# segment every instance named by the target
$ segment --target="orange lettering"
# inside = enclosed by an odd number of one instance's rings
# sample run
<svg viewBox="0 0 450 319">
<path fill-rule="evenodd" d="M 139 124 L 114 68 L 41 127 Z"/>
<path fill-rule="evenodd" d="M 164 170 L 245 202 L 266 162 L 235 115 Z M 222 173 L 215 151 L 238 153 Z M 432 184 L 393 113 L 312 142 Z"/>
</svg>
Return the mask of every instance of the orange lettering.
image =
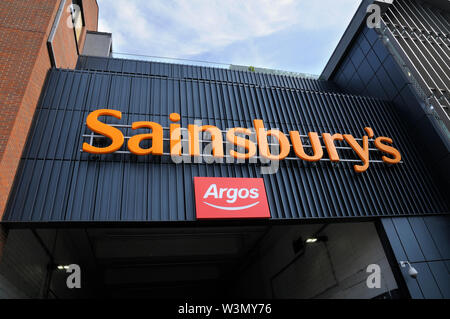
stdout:
<svg viewBox="0 0 450 319">
<path fill-rule="evenodd" d="M 319 161 L 323 156 L 323 150 L 317 132 L 309 132 L 308 134 L 312 147 L 314 155 L 307 155 L 305 152 L 302 144 L 300 135 L 298 131 L 290 131 L 290 136 L 295 154 L 301 159 L 307 161 L 313 162 L 314 161 Z"/>
<path fill-rule="evenodd" d="M 128 144 L 128 148 L 130 152 L 136 155 L 149 155 L 147 154 L 163 155 L 163 129 L 161 125 L 154 122 L 142 121 L 132 123 L 132 128 L 133 130 L 141 128 L 149 128 L 153 131 L 151 133 L 143 134 L 139 134 L 134 136 L 129 139 Z M 140 142 L 146 139 L 152 139 L 152 147 L 147 149 L 140 148 Z"/>
<path fill-rule="evenodd" d="M 311 162 L 320 161 L 324 154 L 323 147 L 318 132 L 309 132 L 308 135 L 313 155 L 306 154 L 299 131 L 289 131 L 289 138 L 282 132 L 277 129 L 266 130 L 262 119 L 253 119 L 253 126 L 256 131 L 257 143 L 237 134 L 252 136 L 252 129 L 239 127 L 229 129 L 226 133 L 226 140 L 241 149 L 241 151 L 230 150 L 230 156 L 237 159 L 249 159 L 255 156 L 259 147 L 259 154 L 266 159 L 276 161 L 285 159 L 290 153 L 290 143 L 292 143 L 293 149 L 297 157 L 303 160 Z M 201 156 L 200 132 L 208 132 L 211 136 L 212 153 L 214 157 L 224 158 L 223 140 L 222 131 L 214 125 L 201 125 L 190 124 L 187 129 L 182 129 L 179 123 L 181 118 L 179 113 L 171 113 L 169 117 L 170 121 L 170 155 L 182 156 L 182 133 L 187 132 L 185 139 L 189 143 L 189 156 Z M 124 137 L 121 131 L 115 127 L 104 123 L 97 119 L 101 116 L 112 116 L 118 119 L 122 119 L 122 114 L 119 110 L 102 109 L 91 112 L 86 119 L 86 124 L 89 129 L 111 140 L 111 144 L 106 147 L 97 147 L 84 142 L 82 148 L 84 152 L 96 154 L 106 154 L 115 152 L 123 146 Z M 373 129 L 369 127 L 363 128 L 368 135 L 362 136 L 362 145 L 350 134 L 337 134 L 323 133 L 322 136 L 324 145 L 332 162 L 338 162 L 340 159 L 335 142 L 345 140 L 362 162 L 353 166 L 355 172 L 359 173 L 367 170 L 370 164 L 369 139 L 373 139 L 374 135 Z M 140 134 L 130 137 L 127 144 L 130 152 L 136 155 L 146 155 L 151 154 L 164 155 L 164 129 L 159 123 L 147 121 L 132 122 L 132 129 L 146 128 L 151 129 L 150 133 Z M 392 146 L 393 142 L 391 138 L 385 137 L 377 137 L 374 143 L 378 150 L 391 156 L 381 156 L 384 163 L 392 164 L 400 163 L 402 157 L 399 151 Z M 268 136 L 278 139 L 279 150 L 278 154 L 272 154 L 269 145 Z M 150 138 L 153 142 L 150 148 L 145 149 L 140 146 L 141 142 Z"/>
<path fill-rule="evenodd" d="M 251 141 L 247 139 L 234 135 L 237 133 L 243 133 L 247 135 L 251 135 L 252 133 L 250 129 L 244 128 L 233 128 L 228 130 L 226 135 L 227 141 L 239 147 L 243 147 L 248 150 L 248 153 L 242 154 L 244 153 L 237 152 L 233 150 L 230 150 L 230 155 L 235 158 L 240 159 L 248 159 L 252 157 L 256 154 L 256 145 Z"/>
<path fill-rule="evenodd" d="M 87 116 L 86 120 L 86 124 L 90 130 L 94 132 L 105 136 L 111 139 L 113 141 L 109 146 L 101 148 L 93 146 L 87 143 L 83 143 L 82 148 L 84 152 L 95 154 L 105 154 L 112 153 L 120 149 L 124 142 L 124 137 L 121 131 L 118 129 L 106 124 L 99 121 L 97 117 L 104 116 L 112 116 L 121 120 L 122 114 L 120 111 L 107 109 L 101 109 L 92 112 Z"/>
<path fill-rule="evenodd" d="M 366 171 L 369 166 L 369 149 L 368 136 L 363 136 L 363 147 L 361 147 L 352 135 L 346 134 L 345 133 L 344 138 L 356 153 L 359 157 L 363 163 L 363 165 L 354 165 L 354 168 L 355 172 L 362 172 Z"/>
<path fill-rule="evenodd" d="M 180 124 L 170 124 L 170 151 L 172 156 L 176 155 L 181 156 L 181 151 L 182 147 L 181 140 L 181 131 Z M 176 122 L 180 121 L 180 115 L 177 113 L 170 113 L 169 118 L 172 122 Z"/>
<path fill-rule="evenodd" d="M 331 136 L 331 134 L 327 133 L 323 133 L 322 135 L 329 157 L 332 162 L 336 162 L 340 160 L 336 148 L 334 144 L 334 140 L 343 140 L 343 138 L 342 134 L 335 134 Z"/>
<path fill-rule="evenodd" d="M 189 139 L 189 151 L 191 156 L 200 156 L 199 133 L 206 131 L 210 133 L 212 140 L 213 156 L 222 158 L 224 156 L 223 151 L 223 144 L 222 133 L 217 127 L 210 125 L 196 126 L 198 125 L 188 125 Z"/>
<path fill-rule="evenodd" d="M 254 123 L 254 127 L 256 131 L 257 139 L 261 156 L 266 158 L 270 160 L 281 160 L 285 158 L 289 154 L 290 150 L 290 146 L 288 138 L 283 133 L 278 130 L 272 130 L 266 131 L 262 120 L 256 119 L 252 122 Z M 280 151 L 278 155 L 272 155 L 270 152 L 267 139 L 267 136 L 273 136 L 277 138 L 279 142 L 280 147 Z"/>
<path fill-rule="evenodd" d="M 395 164 L 400 162 L 401 160 L 401 156 L 400 152 L 396 149 L 390 146 L 383 144 L 383 142 L 385 142 L 389 144 L 393 144 L 393 140 L 387 137 L 379 137 L 375 139 L 375 145 L 380 151 L 384 152 L 393 156 L 395 158 L 391 158 L 384 156 L 382 156 L 382 160 L 387 163 L 391 164 Z"/>
</svg>

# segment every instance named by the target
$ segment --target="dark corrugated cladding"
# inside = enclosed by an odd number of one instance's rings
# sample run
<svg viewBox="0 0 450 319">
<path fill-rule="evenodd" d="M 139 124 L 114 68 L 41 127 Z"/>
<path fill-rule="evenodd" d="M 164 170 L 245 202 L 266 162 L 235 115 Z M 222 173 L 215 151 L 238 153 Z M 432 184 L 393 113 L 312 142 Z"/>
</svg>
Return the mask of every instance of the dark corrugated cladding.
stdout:
<svg viewBox="0 0 450 319">
<path fill-rule="evenodd" d="M 244 81 L 236 83 L 220 78 L 234 71 L 208 68 L 211 78 L 200 80 L 171 74 L 172 78 L 150 75 L 150 69 L 183 70 L 183 74 L 199 73 L 199 68 L 142 62 L 80 57 L 79 65 L 96 64 L 98 69 L 109 70 L 116 68 L 114 72 L 78 71 L 53 69 L 50 73 L 34 123 L 3 221 L 195 221 L 195 210 L 193 176 L 264 177 L 272 219 L 334 218 L 411 215 L 449 212 L 449 207 L 438 191 L 403 125 L 390 104 L 377 99 L 331 92 L 332 85 L 324 81 L 308 80 L 309 86 L 261 85 Z M 260 175 L 260 164 L 175 164 L 160 157 L 138 157 L 128 154 L 113 154 L 97 157 L 80 152 L 84 134 L 90 134 L 84 123 L 89 112 L 100 108 L 112 108 L 124 112 L 121 120 L 110 118 L 108 123 L 130 124 L 138 120 L 152 120 L 168 127 L 168 115 L 173 112 L 180 112 L 182 128 L 198 119 L 222 129 L 233 127 L 252 127 L 252 118 L 262 118 L 267 128 L 278 128 L 285 132 L 295 129 L 304 134 L 310 131 L 353 134 L 356 138 L 364 135 L 364 126 L 373 127 L 376 136 L 391 136 L 402 154 L 404 163 L 391 166 L 373 162 L 365 173 L 353 173 L 353 163 L 340 163 L 334 166 L 327 162 L 312 164 L 298 160 L 281 160 L 279 172 L 272 175 Z M 250 75 L 257 79 L 273 78 L 277 82 L 284 76 Z M 137 68 L 147 70 L 138 75 L 126 74 L 116 72 L 136 72 Z M 349 158 L 355 158 L 352 152 L 343 150 L 342 154 Z M 131 135 L 131 129 L 124 129 L 124 133 Z M 298 85 L 303 79 L 295 79 Z"/>
<path fill-rule="evenodd" d="M 408 273 L 408 267 L 401 268 L 401 272 L 412 298 L 417 299 L 431 299 L 450 298 L 450 283 L 449 279 L 450 263 L 450 216 L 427 216 L 426 218 L 420 217 L 388 218 L 383 218 L 382 223 L 392 248 L 396 260 L 401 261 L 408 260 L 419 273 L 418 278 L 412 278 Z"/>
<path fill-rule="evenodd" d="M 279 87 L 300 89 L 318 91 L 332 91 L 336 92 L 338 89 L 333 82 L 325 81 L 320 81 L 308 78 L 303 78 L 285 75 L 266 74 L 247 71 L 242 71 L 201 66 L 193 66 L 177 64 L 120 59 L 109 59 L 100 57 L 80 56 L 77 65 L 77 69 L 92 71 L 105 71 L 109 73 L 116 73 L 138 75 L 145 75 L 155 77 L 200 80 L 240 84 L 247 84 L 268 87 Z"/>
</svg>

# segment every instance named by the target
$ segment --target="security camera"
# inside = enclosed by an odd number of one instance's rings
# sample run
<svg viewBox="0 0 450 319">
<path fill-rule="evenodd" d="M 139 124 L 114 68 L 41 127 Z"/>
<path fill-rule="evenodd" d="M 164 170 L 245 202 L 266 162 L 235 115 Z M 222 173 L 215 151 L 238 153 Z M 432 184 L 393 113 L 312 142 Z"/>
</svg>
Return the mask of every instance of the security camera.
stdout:
<svg viewBox="0 0 450 319">
<path fill-rule="evenodd" d="M 400 261 L 400 265 L 403 269 L 407 264 L 409 267 L 408 272 L 409 276 L 415 279 L 416 279 L 418 275 L 418 271 L 413 267 L 411 265 L 409 262 L 410 261 Z"/>
<path fill-rule="evenodd" d="M 415 279 L 416 277 L 417 279 L 418 272 L 414 267 L 410 267 L 408 271 L 408 273 L 411 277 Z"/>
</svg>

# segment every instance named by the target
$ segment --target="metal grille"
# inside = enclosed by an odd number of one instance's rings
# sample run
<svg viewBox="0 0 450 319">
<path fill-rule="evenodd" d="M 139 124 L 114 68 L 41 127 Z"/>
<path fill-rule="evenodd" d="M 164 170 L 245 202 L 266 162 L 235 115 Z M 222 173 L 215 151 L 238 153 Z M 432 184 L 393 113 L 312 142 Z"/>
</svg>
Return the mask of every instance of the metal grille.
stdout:
<svg viewBox="0 0 450 319">
<path fill-rule="evenodd" d="M 450 18 L 450 14 L 437 8 L 415 1 L 398 0 L 391 5 L 383 17 L 383 21 L 391 36 L 384 38 L 393 40 L 387 44 L 388 49 L 402 59 L 399 63 L 407 76 L 415 86 L 418 93 L 431 109 L 425 111 L 433 114 L 441 123 L 444 130 L 450 138 Z"/>
</svg>

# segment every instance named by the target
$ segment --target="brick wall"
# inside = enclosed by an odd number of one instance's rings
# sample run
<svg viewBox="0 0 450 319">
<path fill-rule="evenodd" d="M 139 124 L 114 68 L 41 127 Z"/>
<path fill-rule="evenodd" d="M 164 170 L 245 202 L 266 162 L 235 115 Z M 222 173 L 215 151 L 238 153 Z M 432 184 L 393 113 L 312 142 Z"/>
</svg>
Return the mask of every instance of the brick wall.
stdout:
<svg viewBox="0 0 450 319">
<path fill-rule="evenodd" d="M 60 0 L 0 0 L 0 7 L 0 220 L 1 218 L 11 189 L 22 152 L 47 73 L 51 65 L 50 59 L 46 43 L 54 21 L 59 6 Z M 69 68 L 74 68 L 77 60 L 77 55 L 73 29 L 67 27 L 66 21 L 70 14 L 67 8 L 71 1 L 67 1 L 66 7 L 61 18 L 54 40 L 54 50 L 58 67 Z M 85 15 L 86 29 L 97 27 L 97 20 L 98 8 L 95 0 L 85 0 L 83 4 L 85 12 L 93 10 Z"/>
<path fill-rule="evenodd" d="M 56 31 L 53 43 L 53 48 L 56 59 L 57 67 L 62 68 L 74 69 L 76 65 L 78 57 L 77 53 L 77 44 L 75 40 L 74 31 L 71 25 L 71 18 L 70 9 L 71 1 L 67 1 L 63 12 L 60 21 L 57 31 Z M 83 5 L 85 26 L 82 31 L 78 45 L 78 49 L 81 54 L 84 46 L 84 42 L 87 30 L 93 31 L 97 31 L 98 7 L 95 0 L 83 0 Z"/>
<path fill-rule="evenodd" d="M 98 18 L 99 10 L 97 2 L 94 0 L 83 0 L 82 3 L 83 7 L 86 26 L 87 29 L 92 31 L 96 31 L 98 28 Z"/>
<path fill-rule="evenodd" d="M 83 28 L 80 39 L 79 50 L 80 52 L 84 52 L 83 51 L 87 30 L 94 31 L 98 30 L 98 18 L 99 10 L 98 6 L 97 1 L 93 0 L 83 0 L 82 2 L 84 13 L 85 24 L 86 24 L 85 28 Z"/>
<path fill-rule="evenodd" d="M 52 46 L 55 57 L 57 67 L 62 68 L 74 69 L 78 57 L 77 52 L 77 47 L 73 27 L 71 27 L 71 16 L 70 9 L 71 1 L 66 1 L 66 3 L 59 22 L 58 28 L 55 34 Z"/>
</svg>

